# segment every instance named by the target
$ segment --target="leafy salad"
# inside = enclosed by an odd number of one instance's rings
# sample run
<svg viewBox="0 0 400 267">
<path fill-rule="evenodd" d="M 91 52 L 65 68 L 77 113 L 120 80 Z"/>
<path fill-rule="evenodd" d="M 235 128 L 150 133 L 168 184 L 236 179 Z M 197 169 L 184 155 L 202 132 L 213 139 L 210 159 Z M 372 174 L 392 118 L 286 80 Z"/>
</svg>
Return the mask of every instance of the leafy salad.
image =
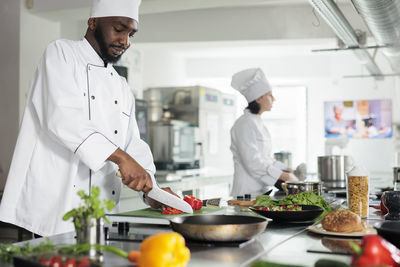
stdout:
<svg viewBox="0 0 400 267">
<path fill-rule="evenodd" d="M 322 218 L 325 214 L 331 211 L 333 209 L 329 205 L 326 200 L 319 196 L 314 192 L 301 192 L 303 193 L 289 195 L 280 200 L 273 200 L 267 195 L 261 195 L 256 197 L 256 203 L 252 206 L 257 206 L 272 207 L 276 205 L 312 205 L 322 207 L 324 210 L 320 217 Z"/>
</svg>

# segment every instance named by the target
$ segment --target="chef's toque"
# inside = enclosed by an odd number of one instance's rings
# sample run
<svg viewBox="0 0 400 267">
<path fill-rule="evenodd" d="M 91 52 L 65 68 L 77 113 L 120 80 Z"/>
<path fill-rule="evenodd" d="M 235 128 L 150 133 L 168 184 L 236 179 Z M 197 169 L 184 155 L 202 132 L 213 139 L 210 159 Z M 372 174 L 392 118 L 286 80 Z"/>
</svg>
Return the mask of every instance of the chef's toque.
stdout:
<svg viewBox="0 0 400 267">
<path fill-rule="evenodd" d="M 247 69 L 236 73 L 232 76 L 232 80 L 231 85 L 234 89 L 238 90 L 241 94 L 245 96 L 246 99 L 249 103 L 255 100 L 259 97 L 267 93 L 272 89 L 265 76 L 263 72 L 260 68 L 250 68 L 252 69 Z"/>
<path fill-rule="evenodd" d="M 142 0 L 93 0 L 92 5 L 91 14 L 90 18 L 105 17 L 126 17 L 134 19 L 138 22 L 139 20 L 139 6 Z"/>
</svg>

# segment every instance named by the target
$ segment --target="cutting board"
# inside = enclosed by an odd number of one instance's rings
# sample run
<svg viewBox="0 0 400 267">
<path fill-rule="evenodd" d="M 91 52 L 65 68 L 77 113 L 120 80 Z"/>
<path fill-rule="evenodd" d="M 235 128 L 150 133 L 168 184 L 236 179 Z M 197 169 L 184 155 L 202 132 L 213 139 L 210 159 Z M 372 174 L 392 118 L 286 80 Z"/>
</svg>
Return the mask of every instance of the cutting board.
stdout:
<svg viewBox="0 0 400 267">
<path fill-rule="evenodd" d="M 156 224 L 169 225 L 169 220 L 176 217 L 181 216 L 188 216 L 192 215 L 192 214 L 185 213 L 172 215 L 163 215 L 160 209 L 145 208 L 147 209 L 143 209 L 126 212 L 115 214 L 106 214 L 107 218 L 112 222 L 124 222 L 137 223 L 152 224 Z M 225 208 L 213 207 L 203 207 L 199 210 L 193 212 L 193 215 L 201 215 L 205 215 L 217 212 L 222 210 Z"/>
<path fill-rule="evenodd" d="M 254 199 L 255 200 L 228 200 L 228 205 L 234 206 L 249 207 L 255 205 L 256 202 L 258 202 Z"/>
<path fill-rule="evenodd" d="M 132 216 L 147 217 L 151 217 L 162 218 L 171 219 L 178 216 L 185 216 L 192 215 L 187 213 L 168 215 L 163 215 L 161 211 L 162 210 L 157 209 L 148 208 L 144 209 L 143 209 L 121 213 L 117 214 L 119 215 Z M 224 208 L 212 207 L 203 207 L 199 210 L 195 210 L 193 211 L 193 215 L 203 215 L 213 213 L 221 210 Z"/>
</svg>

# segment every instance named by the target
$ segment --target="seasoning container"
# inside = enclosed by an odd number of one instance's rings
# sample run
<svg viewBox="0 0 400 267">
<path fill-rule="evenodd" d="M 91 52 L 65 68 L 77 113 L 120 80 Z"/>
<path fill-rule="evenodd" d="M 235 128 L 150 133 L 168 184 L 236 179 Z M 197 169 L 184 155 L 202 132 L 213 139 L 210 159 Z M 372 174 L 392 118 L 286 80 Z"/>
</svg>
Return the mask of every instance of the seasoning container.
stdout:
<svg viewBox="0 0 400 267">
<path fill-rule="evenodd" d="M 347 174 L 347 183 L 346 181 L 347 189 L 347 201 L 349 210 L 357 214 L 362 218 L 368 218 L 369 200 L 369 176 L 368 171 L 363 168 L 359 166 L 354 166 Z"/>
</svg>

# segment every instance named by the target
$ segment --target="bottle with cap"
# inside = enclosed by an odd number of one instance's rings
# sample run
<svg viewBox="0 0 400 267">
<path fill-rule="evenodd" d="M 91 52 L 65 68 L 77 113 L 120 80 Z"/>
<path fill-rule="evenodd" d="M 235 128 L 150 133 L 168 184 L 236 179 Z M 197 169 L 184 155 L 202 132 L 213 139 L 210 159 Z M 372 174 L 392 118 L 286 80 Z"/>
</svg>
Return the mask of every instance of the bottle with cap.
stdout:
<svg viewBox="0 0 400 267">
<path fill-rule="evenodd" d="M 364 168 L 360 166 L 354 166 L 347 174 L 347 202 L 349 210 L 357 214 L 362 218 L 368 217 L 369 201 L 369 175 L 368 171 Z"/>
</svg>

